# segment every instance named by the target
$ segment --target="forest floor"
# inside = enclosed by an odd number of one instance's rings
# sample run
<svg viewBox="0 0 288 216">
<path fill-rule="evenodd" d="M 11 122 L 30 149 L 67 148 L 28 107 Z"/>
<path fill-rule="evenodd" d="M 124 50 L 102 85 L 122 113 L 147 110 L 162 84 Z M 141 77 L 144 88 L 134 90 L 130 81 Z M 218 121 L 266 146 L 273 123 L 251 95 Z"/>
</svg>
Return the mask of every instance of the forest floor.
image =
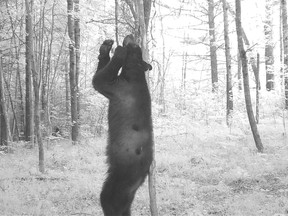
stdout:
<svg viewBox="0 0 288 216">
<path fill-rule="evenodd" d="M 155 136 L 157 172 L 157 197 L 159 216 L 200 216 L 204 215 L 269 216 L 288 216 L 288 138 L 285 136 L 282 121 L 269 120 L 259 123 L 259 130 L 265 149 L 264 153 L 257 153 L 248 123 L 240 127 L 228 128 L 222 123 L 212 123 L 208 125 L 203 123 L 193 123 L 185 133 L 174 130 L 155 131 Z M 106 138 L 96 138 L 92 139 L 84 139 L 77 145 L 72 145 L 67 139 L 56 140 L 50 143 L 45 143 L 45 156 L 46 174 L 39 174 L 37 170 L 37 148 L 27 149 L 22 142 L 14 144 L 15 152 L 10 154 L 0 154 L 0 215 L 41 215 L 46 216 L 61 215 L 102 215 L 99 199 L 99 195 L 105 176 L 106 167 L 105 160 Z M 148 187 L 147 182 L 139 189 L 133 204 L 132 212 L 134 216 L 150 216 L 149 209 Z"/>
</svg>

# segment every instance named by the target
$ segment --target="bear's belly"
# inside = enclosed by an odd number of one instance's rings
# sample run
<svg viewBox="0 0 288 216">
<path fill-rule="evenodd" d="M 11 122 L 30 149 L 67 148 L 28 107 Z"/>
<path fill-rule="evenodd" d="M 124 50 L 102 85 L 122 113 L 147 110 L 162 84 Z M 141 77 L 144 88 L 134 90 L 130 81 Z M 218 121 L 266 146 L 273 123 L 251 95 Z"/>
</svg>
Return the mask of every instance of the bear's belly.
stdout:
<svg viewBox="0 0 288 216">
<path fill-rule="evenodd" d="M 149 163 L 149 160 L 147 161 L 147 156 L 149 159 L 151 154 L 152 155 L 152 133 L 148 131 L 144 130 L 139 131 L 131 130 L 131 129 L 121 133 L 121 137 L 115 138 L 109 142 L 108 147 L 108 155 L 113 155 L 113 159 L 110 163 L 124 164 L 128 164 L 139 163 L 145 166 L 145 161 Z"/>
</svg>

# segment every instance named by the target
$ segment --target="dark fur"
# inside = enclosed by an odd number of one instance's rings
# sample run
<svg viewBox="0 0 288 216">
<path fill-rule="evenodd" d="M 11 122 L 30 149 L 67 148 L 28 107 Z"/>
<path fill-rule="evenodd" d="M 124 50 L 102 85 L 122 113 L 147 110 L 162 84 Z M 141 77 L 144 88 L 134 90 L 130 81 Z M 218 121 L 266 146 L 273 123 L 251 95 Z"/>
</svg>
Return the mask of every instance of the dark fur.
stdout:
<svg viewBox="0 0 288 216">
<path fill-rule="evenodd" d="M 97 70 L 93 78 L 93 87 L 99 92 L 109 99 L 108 123 L 109 125 L 109 139 L 107 147 L 108 169 L 107 178 L 104 183 L 100 198 L 103 211 L 105 216 L 131 216 L 130 208 L 136 192 L 147 176 L 152 160 L 152 141 L 153 143 L 151 112 L 151 100 L 145 77 L 144 71 L 153 69 L 150 65 L 143 61 L 141 48 L 134 42 L 133 36 L 129 35 L 123 40 L 123 46 L 118 46 L 115 51 L 114 55 L 110 61 L 109 53 L 113 44 L 113 40 L 108 40 L 104 41 L 100 48 L 99 61 Z M 122 66 L 122 71 L 120 75 L 117 74 Z"/>
</svg>

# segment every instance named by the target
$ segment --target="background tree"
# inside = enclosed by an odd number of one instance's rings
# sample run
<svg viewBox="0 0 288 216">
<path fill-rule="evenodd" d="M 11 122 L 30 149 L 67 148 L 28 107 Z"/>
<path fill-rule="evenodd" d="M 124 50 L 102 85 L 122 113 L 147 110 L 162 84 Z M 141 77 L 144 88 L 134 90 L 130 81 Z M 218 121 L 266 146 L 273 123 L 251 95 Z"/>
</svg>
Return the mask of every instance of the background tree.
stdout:
<svg viewBox="0 0 288 216">
<path fill-rule="evenodd" d="M 284 61 L 284 67 L 283 65 L 284 71 L 284 77 L 285 95 L 285 109 L 288 109 L 288 33 L 287 14 L 287 1 L 285 0 L 281 0 L 282 16 L 282 21 L 283 39 L 283 43 Z"/>
<path fill-rule="evenodd" d="M 24 19 L 26 17 L 18 15 L 18 13 L 22 9 L 16 8 L 16 18 L 11 13 L 11 7 L 8 6 L 8 0 L 6 0 L 5 5 L 9 19 L 10 25 L 11 25 L 12 33 L 11 44 L 13 44 L 13 50 L 15 54 L 15 60 L 14 64 L 16 65 L 15 70 L 16 70 L 15 77 L 15 98 L 13 98 L 13 93 L 12 89 L 8 89 L 9 98 L 13 114 L 13 123 L 11 133 L 12 137 L 16 140 L 19 140 L 19 137 L 24 135 L 22 134 L 20 135 L 21 132 L 25 131 L 25 116 L 24 99 L 23 95 L 24 89 L 22 83 L 20 71 L 21 67 L 20 61 L 22 44 L 22 40 L 19 40 L 19 38 L 23 38 L 23 30 L 22 32 L 23 27 Z"/>
<path fill-rule="evenodd" d="M 0 127 L 1 131 L 0 132 L 0 150 L 8 151 L 9 143 L 10 140 L 11 142 L 10 129 L 9 120 L 6 105 L 5 95 L 4 90 L 5 92 L 4 85 L 4 80 L 2 62 L 2 54 L 0 51 L 0 121 L 1 119 Z"/>
<path fill-rule="evenodd" d="M 29 22 L 29 16 L 27 8 L 26 9 L 26 16 L 25 20 L 26 24 L 25 23 L 26 37 L 26 41 L 25 45 L 26 49 L 25 57 L 26 61 L 26 76 L 25 81 L 26 85 L 25 106 L 25 140 L 28 141 L 34 142 L 34 118 L 33 105 L 32 74 L 32 63 L 31 59 L 32 53 L 31 55 L 32 50 L 30 49 L 32 41 L 31 42 L 31 37 L 29 37 L 29 28 L 32 28 L 28 25 L 32 25 L 33 24 Z M 27 7 L 26 1 L 25 3 L 26 7 Z"/>
<path fill-rule="evenodd" d="M 115 40 L 118 47 L 119 43 L 119 40 L 118 35 L 119 37 L 118 24 L 118 13 L 119 7 L 118 0 L 115 0 Z"/>
<path fill-rule="evenodd" d="M 138 14 L 137 19 L 139 24 L 140 34 L 141 44 L 143 59 L 144 61 L 149 62 L 149 53 L 148 46 L 147 33 L 149 25 L 150 14 L 151 8 L 151 0 L 137 0 L 136 9 L 138 11 L 137 16 Z M 149 172 L 148 180 L 149 186 L 150 203 L 150 207 L 151 215 L 153 216 L 157 216 L 158 214 L 156 195 L 156 172 L 155 151 L 155 147 L 154 142 L 152 146 L 153 152 L 153 159 Z"/>
<path fill-rule="evenodd" d="M 229 32 L 228 13 L 227 14 L 228 9 L 227 5 L 226 0 L 222 0 L 223 10 L 224 30 L 225 49 L 226 63 L 226 91 L 227 103 L 226 101 L 227 107 L 226 106 L 227 111 L 226 118 L 227 125 L 229 125 L 231 124 L 231 120 L 233 108 L 233 97 L 232 82 L 231 63 L 230 43 Z"/>
<path fill-rule="evenodd" d="M 214 18 L 215 20 L 214 9 L 214 0 L 208 0 L 208 18 L 209 32 L 210 48 L 210 52 L 211 70 L 212 90 L 213 91 L 215 91 L 217 88 L 218 84 L 218 80 L 217 55 L 217 49 L 215 35 L 215 23 Z"/>
<path fill-rule="evenodd" d="M 75 78 L 77 105 L 77 122 L 79 121 L 80 111 L 80 95 L 79 86 L 80 64 L 80 11 L 79 0 L 74 0 L 74 23 L 75 41 Z M 79 132 L 79 128 L 78 129 L 78 134 Z M 79 127 L 79 123 L 78 126 Z"/>
<path fill-rule="evenodd" d="M 259 108 L 260 104 L 259 99 L 259 90 L 260 90 L 259 86 L 260 80 L 259 82 L 260 76 L 260 56 L 258 52 L 257 55 L 257 71 L 255 79 L 256 83 L 256 110 L 255 108 L 256 112 L 256 117 L 255 117 L 257 125 L 259 122 Z"/>
<path fill-rule="evenodd" d="M 266 79 L 266 87 L 267 91 L 274 90 L 274 59 L 273 50 L 274 48 L 272 32 L 273 28 L 272 27 L 272 5 L 273 1 L 271 0 L 266 0 L 265 5 L 265 19 L 264 24 L 265 44 L 265 59 Z"/>
<path fill-rule="evenodd" d="M 74 31 L 75 31 L 74 25 L 73 14 L 73 0 L 67 0 L 68 21 L 68 25 L 69 45 L 69 63 L 70 61 L 69 68 L 70 89 L 71 107 L 71 118 L 72 130 L 71 134 L 72 140 L 75 144 L 77 142 L 78 138 L 78 132 L 79 134 L 78 127 L 78 113 L 77 104 L 78 106 L 77 97 L 77 77 L 75 69 L 75 35 Z"/>
<path fill-rule="evenodd" d="M 242 63 L 243 83 L 245 99 L 246 109 L 250 125 L 253 135 L 256 146 L 259 152 L 263 152 L 263 147 L 262 143 L 257 127 L 253 111 L 251 100 L 250 90 L 249 83 L 248 67 L 247 60 L 246 52 L 244 48 L 242 32 L 241 13 L 241 4 L 240 0 L 235 0 L 236 14 L 236 27 L 237 35 L 238 47 Z"/>
<path fill-rule="evenodd" d="M 40 81 L 38 72 L 36 70 L 36 64 L 34 56 L 33 39 L 33 34 L 32 25 L 33 27 L 31 11 L 33 10 L 33 0 L 31 0 L 31 10 L 29 7 L 29 0 L 25 0 L 25 4 L 27 16 L 27 20 L 26 21 L 29 45 L 28 50 L 29 48 L 29 55 L 28 57 L 30 61 L 32 72 L 35 97 L 34 113 L 35 117 L 35 126 L 36 140 L 38 144 L 39 156 L 39 170 L 42 174 L 43 173 L 45 172 L 44 163 L 44 149 L 43 145 L 41 132 L 40 127 L 41 122 L 40 115 Z"/>
</svg>

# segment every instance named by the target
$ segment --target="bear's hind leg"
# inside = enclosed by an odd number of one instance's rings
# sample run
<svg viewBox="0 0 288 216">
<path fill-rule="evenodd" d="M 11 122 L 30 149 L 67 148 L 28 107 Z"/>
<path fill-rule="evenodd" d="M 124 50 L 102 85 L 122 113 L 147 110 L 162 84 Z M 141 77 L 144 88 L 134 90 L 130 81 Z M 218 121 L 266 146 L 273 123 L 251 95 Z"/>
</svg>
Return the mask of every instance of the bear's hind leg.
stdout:
<svg viewBox="0 0 288 216">
<path fill-rule="evenodd" d="M 100 197 L 101 201 L 101 205 L 105 216 L 131 216 L 130 208 L 134 198 L 136 191 L 137 190 L 131 191 L 132 187 L 125 177 L 123 177 L 123 174 L 119 176 L 117 173 L 109 172 L 108 176 L 105 182 L 104 183 L 102 191 Z"/>
</svg>

